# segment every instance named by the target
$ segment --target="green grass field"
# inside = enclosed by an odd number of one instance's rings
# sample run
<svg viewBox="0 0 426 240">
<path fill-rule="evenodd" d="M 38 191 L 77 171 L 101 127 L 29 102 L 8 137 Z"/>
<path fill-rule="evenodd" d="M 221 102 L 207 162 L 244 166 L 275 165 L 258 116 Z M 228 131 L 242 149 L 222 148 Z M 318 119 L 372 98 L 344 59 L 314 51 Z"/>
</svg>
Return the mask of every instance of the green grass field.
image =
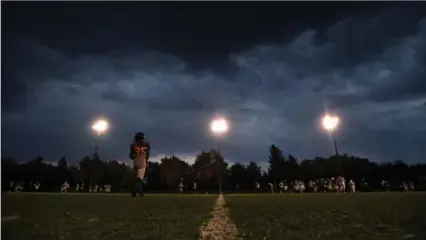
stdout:
<svg viewBox="0 0 426 240">
<path fill-rule="evenodd" d="M 2 195 L 2 239 L 77 239 L 81 240 L 88 239 L 167 239 L 174 240 L 199 238 L 199 229 L 202 223 L 208 220 L 217 195 L 147 195 L 142 198 L 131 198 L 127 195 L 87 194 L 43 194 L 7 193 Z M 357 194 L 305 194 L 263 195 L 225 195 L 226 206 L 229 208 L 231 217 L 237 227 L 239 238 L 260 240 L 267 239 L 285 240 L 290 239 L 334 239 L 338 240 L 351 239 L 426 239 L 426 193 L 361 193 Z"/>
<path fill-rule="evenodd" d="M 240 235 L 245 239 L 290 239 L 294 240 L 327 239 L 339 240 L 348 239 L 382 239 L 386 240 L 397 239 L 426 239 L 426 193 L 360 193 L 358 194 L 300 194 L 249 196 L 228 196 L 226 200 Z"/>
<path fill-rule="evenodd" d="M 141 198 L 132 198 L 128 195 L 80 194 L 2 194 L 2 217 L 7 216 L 20 216 L 17 220 L 2 221 L 2 239 L 18 240 L 53 239 L 76 239 L 80 240 L 91 239 L 115 239 L 119 240 L 132 239 L 198 239 L 199 227 L 208 217 L 216 199 L 217 195 L 198 196 L 182 195 L 152 195 Z"/>
</svg>

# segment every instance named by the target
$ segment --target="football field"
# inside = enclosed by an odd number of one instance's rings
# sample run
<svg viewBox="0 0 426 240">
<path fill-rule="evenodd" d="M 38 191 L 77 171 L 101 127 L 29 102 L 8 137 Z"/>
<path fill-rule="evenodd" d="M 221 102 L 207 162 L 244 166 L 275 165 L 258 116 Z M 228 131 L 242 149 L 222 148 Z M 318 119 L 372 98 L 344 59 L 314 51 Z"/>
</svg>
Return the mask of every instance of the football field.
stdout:
<svg viewBox="0 0 426 240">
<path fill-rule="evenodd" d="M 54 194 L 6 193 L 2 194 L 2 239 L 11 239 L 162 239 L 253 239 L 257 240 L 268 239 L 301 239 L 305 240 L 312 239 L 426 239 L 426 193 L 413 193 L 300 194 L 252 195 L 248 194 L 219 196 L 215 195 L 195 195 L 149 194 L 141 198 L 132 198 L 126 194 Z"/>
</svg>

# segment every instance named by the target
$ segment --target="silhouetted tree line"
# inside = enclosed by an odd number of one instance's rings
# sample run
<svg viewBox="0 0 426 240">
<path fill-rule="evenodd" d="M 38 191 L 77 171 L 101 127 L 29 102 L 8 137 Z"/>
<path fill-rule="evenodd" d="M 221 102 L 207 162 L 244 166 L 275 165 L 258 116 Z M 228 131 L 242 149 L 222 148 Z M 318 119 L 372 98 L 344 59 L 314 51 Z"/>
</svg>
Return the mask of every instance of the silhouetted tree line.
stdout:
<svg viewBox="0 0 426 240">
<path fill-rule="evenodd" d="M 426 190 L 426 164 L 408 165 L 400 160 L 387 163 L 374 163 L 365 158 L 344 155 L 332 156 L 328 158 L 317 157 L 300 161 L 291 155 L 285 156 L 277 146 L 271 145 L 269 153 L 269 168 L 262 171 L 260 166 L 255 162 L 249 162 L 248 164 L 236 163 L 230 166 L 217 151 L 202 152 L 196 157 L 195 162 L 191 165 L 175 156 L 162 158 L 160 163 L 154 162 L 148 162 L 146 189 L 153 192 L 160 191 L 167 192 L 176 191 L 182 179 L 185 186 L 185 192 L 193 191 L 193 182 L 197 183 L 197 191 L 217 191 L 218 187 L 219 172 L 221 173 L 222 187 L 224 191 L 253 191 L 256 181 L 264 188 L 268 183 L 276 184 L 284 179 L 290 182 L 297 180 L 306 181 L 339 176 L 343 176 L 347 179 L 353 179 L 357 184 L 357 190 L 369 191 L 381 189 L 380 181 L 387 180 L 393 189 L 399 189 L 402 181 L 413 182 L 417 190 Z M 61 185 L 67 180 L 73 191 L 75 185 L 83 183 L 87 186 L 110 184 L 113 192 L 119 192 L 130 191 L 134 177 L 134 173 L 130 164 L 121 163 L 115 160 L 111 161 L 101 161 L 98 156 L 86 157 L 76 164 L 68 164 L 67 158 L 63 157 L 54 165 L 47 162 L 40 156 L 33 160 L 23 163 L 19 163 L 10 158 L 2 158 L 2 190 L 9 189 L 9 182 L 22 183 L 25 191 L 34 191 L 33 183 L 40 182 L 40 191 L 59 191 Z M 364 180 L 368 182 L 367 186 L 358 185 Z"/>
</svg>

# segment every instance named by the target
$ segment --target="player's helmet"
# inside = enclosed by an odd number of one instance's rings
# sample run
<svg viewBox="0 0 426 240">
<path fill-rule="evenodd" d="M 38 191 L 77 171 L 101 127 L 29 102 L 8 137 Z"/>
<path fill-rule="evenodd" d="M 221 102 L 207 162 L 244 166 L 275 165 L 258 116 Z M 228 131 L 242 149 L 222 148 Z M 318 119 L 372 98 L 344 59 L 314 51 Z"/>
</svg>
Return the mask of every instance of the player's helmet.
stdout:
<svg viewBox="0 0 426 240">
<path fill-rule="evenodd" d="M 145 134 L 142 132 L 137 132 L 135 135 L 134 139 L 137 141 L 141 141 L 145 139 Z"/>
</svg>

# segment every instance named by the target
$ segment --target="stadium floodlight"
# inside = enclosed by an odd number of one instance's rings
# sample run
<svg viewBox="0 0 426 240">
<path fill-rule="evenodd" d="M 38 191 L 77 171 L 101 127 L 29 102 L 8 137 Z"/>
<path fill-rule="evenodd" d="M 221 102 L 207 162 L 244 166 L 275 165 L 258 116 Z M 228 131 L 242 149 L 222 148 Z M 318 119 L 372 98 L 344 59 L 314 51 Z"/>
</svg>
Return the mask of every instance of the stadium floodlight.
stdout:
<svg viewBox="0 0 426 240">
<path fill-rule="evenodd" d="M 97 136 L 99 136 L 103 134 L 108 130 L 109 126 L 109 124 L 107 120 L 102 118 L 103 119 L 98 119 L 94 122 L 92 126 L 92 130 L 94 131 Z"/>
<path fill-rule="evenodd" d="M 335 132 L 340 122 L 340 118 L 338 116 L 334 115 L 325 114 L 322 119 L 322 125 L 324 129 L 325 129 L 332 135 L 335 151 L 336 156 L 339 155 L 338 152 L 335 134 Z"/>
<path fill-rule="evenodd" d="M 338 116 L 334 116 L 326 115 L 322 118 L 322 124 L 324 128 L 328 131 L 333 132 L 338 126 L 340 122 L 340 120 Z"/>
<path fill-rule="evenodd" d="M 216 118 L 211 121 L 210 128 L 213 133 L 217 136 L 222 136 L 228 132 L 229 130 L 229 122 L 224 118 Z M 218 143 L 218 147 L 217 152 L 218 150 L 218 155 L 216 160 L 218 171 L 218 180 L 219 194 L 222 194 L 222 183 L 221 170 L 219 158 L 221 156 L 220 143 L 219 141 Z"/>
<path fill-rule="evenodd" d="M 108 131 L 109 127 L 109 123 L 107 119 L 103 118 L 98 118 L 100 119 L 95 120 L 92 125 L 92 129 L 96 136 L 97 137 L 98 137 L 104 134 Z M 94 154 L 95 156 L 99 157 L 99 146 L 98 139 L 96 139 L 96 142 Z"/>
<path fill-rule="evenodd" d="M 216 134 L 221 135 L 225 134 L 229 130 L 229 126 L 228 121 L 224 118 L 218 118 L 213 120 L 212 119 L 211 126 L 211 131 Z"/>
</svg>

